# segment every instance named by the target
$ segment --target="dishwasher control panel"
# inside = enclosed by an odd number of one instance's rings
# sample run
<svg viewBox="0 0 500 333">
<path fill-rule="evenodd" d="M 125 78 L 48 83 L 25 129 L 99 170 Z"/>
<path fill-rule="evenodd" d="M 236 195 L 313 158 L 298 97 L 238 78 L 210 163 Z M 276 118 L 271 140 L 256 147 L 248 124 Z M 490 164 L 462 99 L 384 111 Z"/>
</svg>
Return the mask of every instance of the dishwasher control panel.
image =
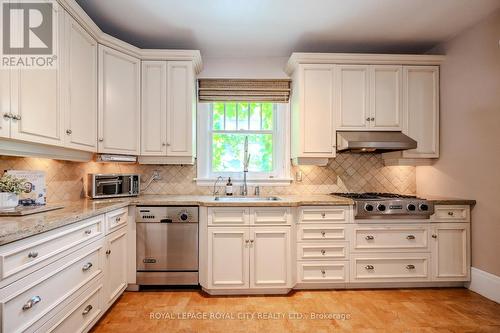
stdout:
<svg viewBox="0 0 500 333">
<path fill-rule="evenodd" d="M 139 223 L 198 223 L 199 221 L 198 206 L 136 206 L 136 222 Z"/>
</svg>

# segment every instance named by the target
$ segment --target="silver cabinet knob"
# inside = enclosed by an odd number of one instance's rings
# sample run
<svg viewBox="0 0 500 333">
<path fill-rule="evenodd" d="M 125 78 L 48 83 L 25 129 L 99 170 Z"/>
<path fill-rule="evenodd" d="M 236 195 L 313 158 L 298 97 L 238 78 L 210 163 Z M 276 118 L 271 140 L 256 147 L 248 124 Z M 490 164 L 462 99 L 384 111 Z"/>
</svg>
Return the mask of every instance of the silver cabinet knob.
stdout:
<svg viewBox="0 0 500 333">
<path fill-rule="evenodd" d="M 321 213 L 321 217 L 324 218 L 325 218 L 326 214 L 327 213 L 322 212 L 324 213 Z"/>
<path fill-rule="evenodd" d="M 11 115 L 11 119 L 17 120 L 21 120 L 21 116 L 19 115 Z"/>
<path fill-rule="evenodd" d="M 325 231 L 321 231 L 322 238 L 323 237 L 327 236 L 326 235 L 326 232 Z"/>
<path fill-rule="evenodd" d="M 166 145 L 168 146 L 172 146 L 171 145 L 168 141 Z"/>
<path fill-rule="evenodd" d="M 71 129 L 67 129 L 66 132 L 67 135 L 71 135 L 72 134 L 72 130 Z"/>
<path fill-rule="evenodd" d="M 84 316 L 88 314 L 93 308 L 92 305 L 88 305 L 88 307 L 87 305 L 82 313 L 83 316 L 84 314 Z"/>
<path fill-rule="evenodd" d="M 248 244 L 249 242 L 249 240 L 245 240 L 245 243 Z"/>
<path fill-rule="evenodd" d="M 31 258 L 36 258 L 38 256 L 38 252 L 34 251 L 30 251 L 28 254 L 28 257 Z"/>
<path fill-rule="evenodd" d="M 163 141 L 162 146 L 166 146 L 166 143 L 164 142 Z"/>
<path fill-rule="evenodd" d="M 375 121 L 375 119 L 376 118 L 372 117 L 371 116 L 370 121 Z"/>
<path fill-rule="evenodd" d="M 364 238 L 367 240 L 374 240 L 374 236 L 370 235 L 368 235 Z"/>
<path fill-rule="evenodd" d="M 321 270 L 321 273 L 324 277 L 326 275 L 326 271 L 325 270 Z"/>
<path fill-rule="evenodd" d="M 373 270 L 374 268 L 374 266 L 372 265 L 366 265 L 365 268 L 367 270 Z"/>
<path fill-rule="evenodd" d="M 4 113 L 3 116 L 5 119 L 12 119 L 13 115 L 10 113 Z"/>
<path fill-rule="evenodd" d="M 414 240 L 415 238 L 415 236 L 413 235 L 408 235 L 406 238 L 409 240 Z"/>
<path fill-rule="evenodd" d="M 450 211 L 448 213 L 449 216 L 453 216 L 454 214 L 454 212 Z"/>
<path fill-rule="evenodd" d="M 326 252 L 323 248 L 321 251 L 322 256 L 323 255 L 327 254 L 326 253 Z"/>
<path fill-rule="evenodd" d="M 93 265 L 91 262 L 87 262 L 89 263 L 84 264 L 82 268 L 82 271 L 86 271 L 90 269 Z"/>
<path fill-rule="evenodd" d="M 365 119 L 367 120 L 365 121 L 370 121 L 370 117 L 369 117 Z"/>
<path fill-rule="evenodd" d="M 253 238 L 251 241 L 250 239 L 250 243 L 253 244 L 254 242 Z"/>
<path fill-rule="evenodd" d="M 438 235 L 434 234 L 433 233 L 432 238 L 436 239 L 438 237 L 436 236 Z"/>
<path fill-rule="evenodd" d="M 406 269 L 412 270 L 416 268 L 415 267 L 413 264 L 410 264 L 406 266 Z"/>
<path fill-rule="evenodd" d="M 110 255 L 111 254 L 111 250 L 109 248 L 106 252 L 106 255 Z"/>
<path fill-rule="evenodd" d="M 25 311 L 32 308 L 35 305 L 41 301 L 41 297 L 39 296 L 34 296 L 23 305 L 22 310 Z"/>
<path fill-rule="evenodd" d="M 103 142 L 103 138 L 99 138 L 98 140 L 99 142 Z"/>
<path fill-rule="evenodd" d="M 120 222 L 121 221 L 121 217 L 117 217 L 115 220 L 116 222 Z"/>
<path fill-rule="evenodd" d="M 87 235 L 89 235 L 93 232 L 92 231 L 91 229 L 87 229 L 87 231 L 86 229 L 84 233 Z"/>
</svg>

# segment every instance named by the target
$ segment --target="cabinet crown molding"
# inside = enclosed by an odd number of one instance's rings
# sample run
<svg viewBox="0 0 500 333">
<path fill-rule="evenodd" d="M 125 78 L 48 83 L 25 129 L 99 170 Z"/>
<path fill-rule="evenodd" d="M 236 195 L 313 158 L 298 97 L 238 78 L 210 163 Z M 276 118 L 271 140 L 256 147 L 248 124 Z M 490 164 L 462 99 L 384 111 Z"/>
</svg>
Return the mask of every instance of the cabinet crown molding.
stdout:
<svg viewBox="0 0 500 333">
<path fill-rule="evenodd" d="M 203 67 L 200 50 L 161 49 L 142 49 L 121 40 L 103 32 L 88 15 L 78 4 L 75 0 L 57 0 L 58 3 L 79 23 L 84 27 L 87 32 L 101 44 L 142 60 L 186 61 L 192 61 L 195 73 L 197 74 L 201 72 Z"/>
<path fill-rule="evenodd" d="M 294 52 L 290 57 L 284 69 L 287 74 L 290 75 L 294 72 L 297 66 L 301 64 L 370 64 L 377 65 L 375 64 L 394 65 L 439 65 L 444 61 L 445 57 L 444 55 L 423 55 L 401 54 L 379 54 L 357 53 L 314 53 Z"/>
</svg>

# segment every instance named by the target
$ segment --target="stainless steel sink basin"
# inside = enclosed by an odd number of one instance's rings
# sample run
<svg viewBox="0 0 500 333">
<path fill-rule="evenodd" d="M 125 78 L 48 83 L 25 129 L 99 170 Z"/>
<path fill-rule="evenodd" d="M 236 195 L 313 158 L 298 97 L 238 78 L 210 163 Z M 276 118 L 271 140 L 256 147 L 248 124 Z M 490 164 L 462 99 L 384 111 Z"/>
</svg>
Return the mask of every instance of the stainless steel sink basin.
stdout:
<svg viewBox="0 0 500 333">
<path fill-rule="evenodd" d="M 253 202 L 272 201 L 277 201 L 281 200 L 281 198 L 273 196 L 267 197 L 233 197 L 227 196 L 229 197 L 215 197 L 214 201 L 227 202 Z"/>
</svg>

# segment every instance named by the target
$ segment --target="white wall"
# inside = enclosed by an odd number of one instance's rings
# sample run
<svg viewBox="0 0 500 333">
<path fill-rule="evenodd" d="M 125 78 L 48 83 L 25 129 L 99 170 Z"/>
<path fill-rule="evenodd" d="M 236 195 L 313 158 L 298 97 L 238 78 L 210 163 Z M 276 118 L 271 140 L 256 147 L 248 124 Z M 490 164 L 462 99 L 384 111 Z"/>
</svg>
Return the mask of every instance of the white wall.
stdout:
<svg viewBox="0 0 500 333">
<path fill-rule="evenodd" d="M 288 58 L 289 57 L 276 57 L 254 58 L 217 58 L 203 57 L 203 71 L 197 76 L 200 78 L 258 78 L 262 79 L 267 78 L 288 78 L 287 74 L 283 71 Z"/>
<path fill-rule="evenodd" d="M 500 45 L 500 11 L 498 11 L 477 25 L 465 31 L 433 51 L 446 53 L 446 60 L 441 68 L 441 149 L 440 158 L 433 166 L 417 167 L 417 195 L 439 195 L 474 199 L 478 202 L 472 212 L 472 265 L 484 271 L 500 276 Z"/>
</svg>

